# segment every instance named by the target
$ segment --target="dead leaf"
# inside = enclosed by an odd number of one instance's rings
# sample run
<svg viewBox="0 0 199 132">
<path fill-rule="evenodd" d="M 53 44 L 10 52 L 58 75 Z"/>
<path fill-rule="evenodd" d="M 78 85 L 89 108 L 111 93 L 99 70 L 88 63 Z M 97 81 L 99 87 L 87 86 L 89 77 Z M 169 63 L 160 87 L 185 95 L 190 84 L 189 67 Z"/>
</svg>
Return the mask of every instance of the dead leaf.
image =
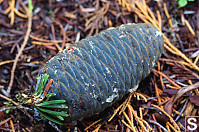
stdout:
<svg viewBox="0 0 199 132">
<path fill-rule="evenodd" d="M 199 96 L 189 96 L 189 100 L 197 106 L 199 106 Z"/>
</svg>

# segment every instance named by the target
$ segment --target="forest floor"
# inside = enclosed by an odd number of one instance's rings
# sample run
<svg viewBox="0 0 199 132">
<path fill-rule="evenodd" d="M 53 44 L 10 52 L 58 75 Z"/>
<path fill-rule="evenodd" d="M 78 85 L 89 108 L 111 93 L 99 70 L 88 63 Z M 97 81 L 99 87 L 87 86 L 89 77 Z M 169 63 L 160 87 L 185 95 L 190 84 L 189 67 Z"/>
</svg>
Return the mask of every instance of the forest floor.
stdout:
<svg viewBox="0 0 199 132">
<path fill-rule="evenodd" d="M 141 0 L 76 0 L 72 1 L 66 0 L 0 0 L 0 131 L 41 131 L 112 131 L 110 132 L 129 131 L 185 131 L 185 116 L 199 116 L 199 85 L 198 81 L 199 77 L 199 4 L 198 0 L 191 1 L 187 0 L 182 0 L 177 1 L 171 0 L 166 1 L 158 0 Z M 35 90 L 37 74 L 48 60 L 69 45 L 95 34 L 110 27 L 114 27 L 128 23 L 148 23 L 152 24 L 160 31 L 164 34 L 164 52 L 149 76 L 141 82 L 137 91 L 124 97 L 123 99 L 93 118 L 85 119 L 78 122 L 74 129 L 63 126 L 50 124 L 47 120 L 38 118 L 25 107 L 21 110 L 22 105 L 16 100 L 16 95 L 22 92 L 29 93 L 31 96 Z M 183 5 L 187 1 L 189 2 Z"/>
</svg>

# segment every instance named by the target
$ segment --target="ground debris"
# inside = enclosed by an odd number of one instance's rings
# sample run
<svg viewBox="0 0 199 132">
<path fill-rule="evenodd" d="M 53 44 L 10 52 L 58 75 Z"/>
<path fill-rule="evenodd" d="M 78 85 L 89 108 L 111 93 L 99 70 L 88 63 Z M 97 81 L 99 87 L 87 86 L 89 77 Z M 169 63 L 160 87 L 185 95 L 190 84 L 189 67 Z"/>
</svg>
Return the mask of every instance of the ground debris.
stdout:
<svg viewBox="0 0 199 132">
<path fill-rule="evenodd" d="M 199 76 L 198 74 L 199 70 L 199 28 L 198 1 L 190 2 L 184 8 L 179 8 L 177 1 L 169 1 L 165 2 L 161 1 L 118 0 L 91 0 L 73 1 L 51 0 L 47 1 L 43 0 L 36 1 L 32 1 L 33 9 L 31 13 L 31 8 L 25 0 L 0 0 L 0 109 L 4 109 L 8 107 L 14 108 L 21 107 L 14 96 L 21 91 L 31 94 L 35 91 L 36 79 L 37 75 L 43 64 L 60 51 L 78 41 L 82 39 L 90 36 L 110 27 L 114 27 L 128 23 L 149 23 L 154 25 L 160 32 L 164 34 L 165 50 L 149 77 L 142 81 L 137 91 L 126 96 L 120 101 L 116 103 L 96 117 L 90 118 L 77 122 L 76 128 L 67 128 L 63 126 L 54 126 L 46 121 L 37 118 L 37 116 L 26 110 L 18 110 L 8 109 L 0 112 L 0 130 L 5 131 L 53 131 L 65 130 L 84 131 L 114 131 L 112 132 L 125 131 L 185 131 L 185 116 L 199 116 L 198 106 L 199 94 L 198 82 Z"/>
</svg>

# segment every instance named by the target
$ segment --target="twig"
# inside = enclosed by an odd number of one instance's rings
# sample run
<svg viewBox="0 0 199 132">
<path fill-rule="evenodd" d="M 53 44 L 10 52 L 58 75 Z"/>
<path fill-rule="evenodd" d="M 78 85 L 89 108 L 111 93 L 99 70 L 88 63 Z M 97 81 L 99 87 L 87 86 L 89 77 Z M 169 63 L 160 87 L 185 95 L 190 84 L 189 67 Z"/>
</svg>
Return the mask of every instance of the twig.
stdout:
<svg viewBox="0 0 199 132">
<path fill-rule="evenodd" d="M 167 8 L 166 3 L 164 3 L 164 11 L 167 17 L 168 21 L 169 24 L 172 29 L 173 27 L 172 22 L 169 14 Z"/>
<path fill-rule="evenodd" d="M 1 94 L 0 93 L 0 97 L 6 100 L 11 102 L 15 105 L 17 106 L 20 105 L 11 99 Z"/>
<path fill-rule="evenodd" d="M 135 128 L 132 128 L 132 127 L 127 124 L 129 123 L 127 123 L 123 120 L 122 119 L 122 123 L 132 130 L 133 132 L 137 132 L 133 129 Z"/>
<path fill-rule="evenodd" d="M 51 28 L 53 39 L 54 40 L 56 40 L 55 33 L 55 29 L 53 24 L 51 24 Z M 56 42 L 55 45 L 60 52 L 62 49 Z"/>
<path fill-rule="evenodd" d="M 6 64 L 14 62 L 14 60 L 5 60 L 7 61 L 0 62 L 0 66 Z M 17 60 L 20 61 L 20 60 L 21 59 Z"/>
<path fill-rule="evenodd" d="M 0 112 L 8 110 L 16 109 L 20 109 L 32 111 L 34 110 L 28 107 L 25 107 L 21 105 L 19 105 L 17 106 L 10 107 L 2 108 L 1 107 Z"/>
<path fill-rule="evenodd" d="M 63 40 L 48 40 L 41 38 L 36 37 L 30 34 L 30 38 L 31 38 L 38 41 L 42 41 L 46 43 L 54 43 L 52 44 L 59 43 L 63 43 Z"/>
<path fill-rule="evenodd" d="M 125 111 L 123 111 L 123 114 L 127 120 L 130 125 L 130 129 L 134 132 L 135 132 L 135 128 L 134 125 L 129 118 Z"/>
<path fill-rule="evenodd" d="M 180 132 L 180 130 L 176 130 L 176 128 L 175 128 L 168 122 L 167 121 L 168 126 L 172 128 L 174 132 Z"/>
<path fill-rule="evenodd" d="M 168 131 L 169 132 L 171 132 L 170 128 L 168 124 L 169 123 L 166 123 L 166 127 Z"/>
<path fill-rule="evenodd" d="M 7 16 L 10 17 L 11 20 L 10 23 L 12 26 L 14 23 L 15 14 L 13 13 L 15 13 L 19 16 L 23 18 L 27 18 L 27 15 L 25 15 L 19 12 L 15 7 L 15 0 L 11 0 L 10 2 L 9 0 L 9 6 L 5 11 L 6 15 L 9 11 L 11 13 Z"/>
<path fill-rule="evenodd" d="M 134 95 L 134 97 L 137 97 L 137 100 L 141 100 L 140 97 L 146 102 L 147 102 L 147 98 L 142 94 L 137 92 L 135 92 L 131 95 Z"/>
<path fill-rule="evenodd" d="M 165 111 L 165 110 L 156 105 L 152 104 L 151 105 L 156 108 L 158 108 L 162 113 L 163 111 L 163 115 L 164 113 L 170 120 L 174 125 L 177 130 L 180 131 L 180 128 L 179 127 L 170 115 L 166 112 Z"/>
<path fill-rule="evenodd" d="M 162 126 L 162 125 L 155 121 L 149 119 L 148 122 L 156 125 L 163 129 L 165 132 L 168 132 L 167 129 Z"/>
<path fill-rule="evenodd" d="M 12 117 L 8 118 L 0 122 L 0 126 L 1 126 L 7 122 L 11 119 L 11 118 Z"/>
<path fill-rule="evenodd" d="M 96 129 L 92 131 L 94 132 L 98 132 L 101 126 L 101 124 L 98 124 Z"/>
<path fill-rule="evenodd" d="M 134 93 L 133 93 L 131 94 L 130 94 L 128 98 L 127 98 L 123 104 L 123 107 L 121 109 L 119 113 L 120 116 L 122 112 L 126 109 L 127 105 L 131 100 L 132 96 Z"/>
<path fill-rule="evenodd" d="M 130 104 L 127 104 L 127 106 L 129 109 L 132 112 L 135 118 L 135 117 L 142 129 L 144 129 L 144 131 L 152 130 L 152 129 L 149 125 L 145 120 L 141 119 L 140 117 L 138 117 L 132 106 Z M 146 124 L 144 125 L 144 124 Z M 146 126 L 145 126 L 146 125 Z"/>
<path fill-rule="evenodd" d="M 165 78 L 172 84 L 178 88 L 180 89 L 181 87 L 173 81 L 167 76 L 161 72 L 158 71 L 154 69 L 152 69 L 152 72 L 157 73 L 160 75 L 161 75 Z"/>
<path fill-rule="evenodd" d="M 184 20 L 186 25 L 193 36 L 195 36 L 195 33 L 192 28 L 188 21 L 186 19 Z"/>
<path fill-rule="evenodd" d="M 94 122 L 84 129 L 85 132 L 87 130 L 94 125 L 102 120 L 103 119 L 100 119 Z"/>
<path fill-rule="evenodd" d="M 154 79 L 154 84 L 156 96 L 157 98 L 158 104 L 161 104 L 161 100 L 159 95 L 162 93 L 159 93 L 158 89 L 159 89 Z"/>
<path fill-rule="evenodd" d="M 182 109 L 179 114 L 176 118 L 175 121 L 177 121 L 181 116 L 186 107 L 188 103 L 188 99 L 187 99 Z"/>
<path fill-rule="evenodd" d="M 123 105 L 122 103 L 116 110 L 115 109 L 113 114 L 108 121 L 109 122 L 113 119 L 120 109 Z"/>
<path fill-rule="evenodd" d="M 199 82 L 195 83 L 195 84 L 183 87 L 177 92 L 174 99 L 173 98 L 173 102 L 175 102 L 184 94 L 189 91 L 193 90 L 197 88 L 199 88 Z"/>
<path fill-rule="evenodd" d="M 32 44 L 39 45 L 45 45 L 43 46 L 48 45 L 49 46 L 56 45 L 56 43 L 46 42 L 34 41 L 32 41 Z"/>
<path fill-rule="evenodd" d="M 58 127 L 57 125 L 52 122 L 48 120 L 48 124 L 52 126 L 57 132 L 62 132 Z"/>
<path fill-rule="evenodd" d="M 29 38 L 30 32 L 31 32 L 32 22 L 32 12 L 27 10 L 26 10 L 28 17 L 28 27 L 25 38 L 24 39 L 23 43 L 16 57 L 15 56 L 15 60 L 11 71 L 11 76 L 9 85 L 7 90 L 8 96 L 10 96 L 10 92 L 13 85 L 14 75 L 14 74 L 18 60 L 24 49 L 26 45 Z"/>
<path fill-rule="evenodd" d="M 196 65 L 199 59 L 199 54 L 194 61 L 195 66 Z"/>
<path fill-rule="evenodd" d="M 55 22 L 58 26 L 59 24 L 60 30 L 61 28 L 61 33 L 63 37 L 63 42 L 62 43 L 61 50 L 63 50 L 65 43 L 66 37 L 68 39 L 65 32 L 64 28 L 60 22 L 56 21 Z"/>
<path fill-rule="evenodd" d="M 167 37 L 166 37 L 163 33 L 164 41 L 169 47 L 172 47 L 170 48 L 176 52 L 175 54 L 181 57 L 189 63 L 191 65 L 189 67 L 194 69 L 198 71 L 199 71 L 199 67 L 196 65 L 188 58 L 180 51 L 173 45 L 171 43 Z"/>
<path fill-rule="evenodd" d="M 12 128 L 12 132 L 15 132 L 14 125 L 12 119 L 10 120 L 10 124 Z"/>
<path fill-rule="evenodd" d="M 158 19 L 158 25 L 160 28 L 161 30 L 162 28 L 162 20 L 161 15 L 158 9 L 156 12 Z"/>
</svg>

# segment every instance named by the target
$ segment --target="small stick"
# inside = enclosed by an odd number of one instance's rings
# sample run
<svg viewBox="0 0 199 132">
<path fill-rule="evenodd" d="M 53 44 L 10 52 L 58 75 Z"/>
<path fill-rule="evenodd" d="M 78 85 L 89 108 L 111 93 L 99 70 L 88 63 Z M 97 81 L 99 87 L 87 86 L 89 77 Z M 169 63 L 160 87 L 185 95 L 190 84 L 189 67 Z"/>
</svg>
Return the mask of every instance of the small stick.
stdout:
<svg viewBox="0 0 199 132">
<path fill-rule="evenodd" d="M 1 126 L 7 122 L 11 119 L 11 118 L 12 117 L 8 118 L 0 122 L 0 126 Z"/>
<path fill-rule="evenodd" d="M 13 85 L 14 78 L 14 74 L 16 67 L 18 61 L 20 56 L 22 53 L 26 45 L 29 38 L 30 32 L 31 32 L 32 22 L 32 12 L 31 12 L 27 10 L 25 11 L 27 11 L 28 19 L 28 27 L 25 38 L 24 39 L 23 43 L 16 57 L 15 56 L 15 60 L 11 71 L 11 76 L 9 85 L 7 91 L 8 96 L 10 96 L 10 92 Z"/>
<path fill-rule="evenodd" d="M 0 66 L 6 64 L 14 62 L 14 60 L 5 60 L 7 61 L 0 62 Z M 21 59 L 17 60 L 20 61 L 20 60 Z"/>
<path fill-rule="evenodd" d="M 125 111 L 123 111 L 123 114 L 127 120 L 130 125 L 132 129 L 134 129 L 133 131 L 135 131 L 135 130 L 134 125 L 133 125 Z"/>
<path fill-rule="evenodd" d="M 135 131 L 134 130 L 134 129 L 130 126 L 123 120 L 122 119 L 122 123 L 132 130 L 133 132 L 137 132 Z"/>
<path fill-rule="evenodd" d="M 47 42 L 41 42 L 37 41 L 33 41 L 30 43 L 37 45 L 51 45 L 49 46 L 55 45 L 55 43 Z"/>
<path fill-rule="evenodd" d="M 169 123 L 166 123 L 166 127 L 168 131 L 169 132 L 171 132 L 170 128 L 168 124 Z"/>
<path fill-rule="evenodd" d="M 109 123 L 111 121 L 118 112 L 123 105 L 122 103 L 116 110 L 115 109 L 113 114 L 108 121 Z"/>
<path fill-rule="evenodd" d="M 98 124 L 97 127 L 93 132 L 98 132 L 101 126 L 101 124 Z"/>
<path fill-rule="evenodd" d="M 13 109 L 22 109 L 32 111 L 34 110 L 28 107 L 25 107 L 21 105 L 17 105 L 19 106 L 15 106 L 3 108 L 0 109 L 0 112 Z"/>
<path fill-rule="evenodd" d="M 63 40 L 61 48 L 63 50 L 65 45 L 65 41 L 67 37 L 65 32 L 64 28 L 60 22 L 56 21 L 54 22 L 57 24 L 58 24 L 61 30 L 61 33 L 63 37 Z"/>
<path fill-rule="evenodd" d="M 130 94 L 128 98 L 127 98 L 123 104 L 123 106 L 120 112 L 119 113 L 120 116 L 122 112 L 126 109 L 127 105 L 131 100 L 132 96 L 134 93 L 132 94 Z"/>
<path fill-rule="evenodd" d="M 177 51 L 175 51 L 168 46 L 166 45 L 163 46 L 169 51 L 175 55 L 179 55 L 175 52 Z"/>
<path fill-rule="evenodd" d="M 127 106 L 130 109 L 130 111 L 132 111 L 133 114 L 134 116 L 137 120 L 141 127 L 144 129 L 144 131 L 147 131 L 147 128 L 145 127 L 144 123 L 146 124 L 148 124 L 148 123 L 144 122 L 144 120 L 142 120 L 141 118 L 137 116 L 137 115 L 134 110 L 133 107 L 130 104 L 127 104 Z M 149 127 L 149 129 L 152 129 Z M 149 126 L 149 125 L 146 125 Z M 144 123 L 143 122 L 144 122 Z"/>
<path fill-rule="evenodd" d="M 180 128 L 179 127 L 170 115 L 163 109 L 156 105 L 152 104 L 151 105 L 156 108 L 158 108 L 162 113 L 163 111 L 163 115 L 164 113 L 170 120 L 174 125 L 176 129 L 177 128 L 178 131 L 180 131 Z"/>
<path fill-rule="evenodd" d="M 195 66 L 196 64 L 197 63 L 199 59 L 199 54 L 194 61 Z"/>
<path fill-rule="evenodd" d="M 158 20 L 158 24 L 160 28 L 161 30 L 162 28 L 162 22 L 161 15 L 158 9 L 156 12 Z"/>
<path fill-rule="evenodd" d="M 162 126 L 162 125 L 155 121 L 149 119 L 148 122 L 156 125 L 163 129 L 165 132 L 168 132 L 167 129 Z"/>
<path fill-rule="evenodd" d="M 12 120 L 11 118 L 10 122 L 12 130 L 12 132 L 15 132 L 14 125 Z"/>
<path fill-rule="evenodd" d="M 173 86 L 172 86 L 168 84 L 166 84 L 166 87 L 169 88 L 178 90 L 180 88 Z"/>
<path fill-rule="evenodd" d="M 140 97 L 143 98 L 144 101 L 147 102 L 147 98 L 142 94 L 137 92 L 135 92 L 133 93 L 134 97 L 137 95 L 137 100 L 140 100 Z"/>
<path fill-rule="evenodd" d="M 154 21 L 156 26 L 160 28 L 162 26 L 159 26 L 159 23 L 156 19 L 154 14 L 148 6 L 146 6 L 147 10 Z"/>
<path fill-rule="evenodd" d="M 168 122 L 167 121 L 168 126 L 172 128 L 174 132 L 180 132 L 178 131 Z"/>
<path fill-rule="evenodd" d="M 187 99 L 182 109 L 179 114 L 176 118 L 175 121 L 177 121 L 181 116 L 183 112 L 187 106 L 188 102 L 188 99 Z"/>
<path fill-rule="evenodd" d="M 51 24 L 51 28 L 53 39 L 54 40 L 56 40 L 55 33 L 55 29 L 53 24 Z M 60 52 L 62 49 L 56 42 L 55 45 Z"/>
<path fill-rule="evenodd" d="M 167 8 L 166 3 L 164 3 L 164 11 L 168 20 L 168 22 L 171 28 L 173 28 L 172 22 L 169 14 Z"/>
<path fill-rule="evenodd" d="M 189 63 L 192 67 L 194 69 L 198 71 L 199 71 L 199 67 L 197 65 L 193 64 L 193 62 L 188 58 L 180 51 L 173 45 L 171 43 L 167 37 L 163 34 L 164 39 L 165 43 L 169 46 L 175 51 L 178 56 L 180 56 Z"/>
<path fill-rule="evenodd" d="M 11 99 L 1 94 L 0 93 L 0 97 L 6 100 L 11 102 L 15 105 L 17 106 L 20 105 Z"/>
<path fill-rule="evenodd" d="M 184 21 L 190 32 L 194 37 L 195 35 L 195 31 L 194 33 L 193 29 L 189 23 L 185 18 Z"/>
<path fill-rule="evenodd" d="M 55 43 L 53 44 L 58 43 L 62 43 L 64 41 L 60 40 L 48 40 L 41 38 L 36 37 L 32 35 L 30 35 L 30 39 L 31 38 L 38 41 L 42 41 L 48 43 Z"/>
<path fill-rule="evenodd" d="M 84 129 L 85 132 L 87 130 L 94 125 L 102 120 L 103 119 L 100 119 L 94 122 Z"/>
<path fill-rule="evenodd" d="M 155 91 L 158 102 L 158 104 L 161 104 L 161 100 L 159 95 L 162 93 L 159 94 L 158 89 L 158 87 L 155 81 L 154 80 Z"/>
<path fill-rule="evenodd" d="M 152 72 L 158 73 L 158 74 L 163 76 L 165 78 L 172 84 L 175 86 L 180 89 L 181 87 L 173 81 L 167 76 L 161 72 L 158 71 L 154 69 L 152 69 Z"/>
</svg>

